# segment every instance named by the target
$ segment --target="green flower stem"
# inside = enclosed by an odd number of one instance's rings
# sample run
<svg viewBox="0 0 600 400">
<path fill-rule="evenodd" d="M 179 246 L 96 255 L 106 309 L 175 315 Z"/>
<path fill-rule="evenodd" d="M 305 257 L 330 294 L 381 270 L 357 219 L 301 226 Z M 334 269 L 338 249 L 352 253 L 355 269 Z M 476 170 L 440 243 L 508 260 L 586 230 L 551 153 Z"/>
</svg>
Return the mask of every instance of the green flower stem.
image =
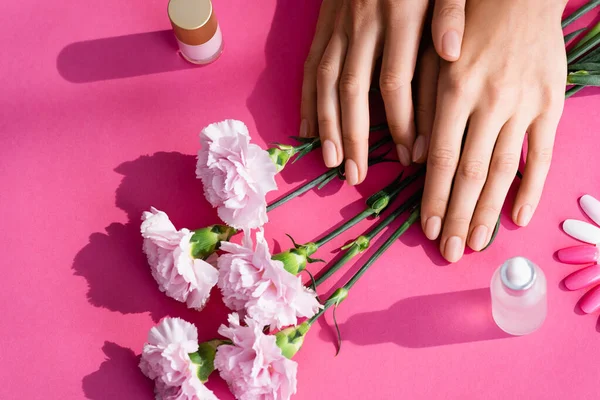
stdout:
<svg viewBox="0 0 600 400">
<path fill-rule="evenodd" d="M 334 305 L 338 305 L 347 295 L 347 293 L 362 276 L 381 256 L 401 235 L 405 233 L 408 228 L 420 218 L 420 206 L 417 206 L 407 219 L 377 250 L 355 274 L 351 278 L 348 282 L 339 289 L 335 291 L 333 295 L 327 300 L 322 308 L 312 317 L 307 321 L 309 325 L 313 324 L 327 309 Z M 340 297 L 340 292 L 345 294 L 343 298 Z"/>
<path fill-rule="evenodd" d="M 586 4 L 575 11 L 563 20 L 561 25 L 563 29 L 569 25 L 600 4 L 600 0 L 592 0 Z"/>
<path fill-rule="evenodd" d="M 340 269 L 355 256 L 365 251 L 369 246 L 371 241 L 391 223 L 402 214 L 415 205 L 421 200 L 422 194 L 422 188 L 399 206 L 384 219 L 370 229 L 362 236 L 358 238 L 347 247 L 345 253 L 331 266 L 324 271 L 314 282 L 314 286 L 319 286 Z M 364 238 L 361 242 L 360 238 Z"/>
<path fill-rule="evenodd" d="M 588 28 L 582 28 L 565 35 L 564 37 L 564 41 L 566 45 L 570 40 L 571 40 L 581 33 L 585 31 Z"/>
<path fill-rule="evenodd" d="M 600 33 L 600 22 L 599 22 L 575 45 L 574 49 L 576 49 L 581 47 L 591 39 Z M 599 3 L 600 5 L 600 0 Z"/>
<path fill-rule="evenodd" d="M 331 169 L 319 176 L 272 203 L 267 206 L 267 210 L 268 212 L 305 193 L 312 189 L 321 185 L 321 184 L 329 181 L 339 174 L 339 167 Z M 372 145 L 369 149 L 369 153 L 373 152 L 391 141 L 391 137 L 387 136 Z M 378 125 L 371 128 L 380 130 L 382 125 Z"/>
<path fill-rule="evenodd" d="M 577 47 L 577 46 L 570 51 L 567 56 L 567 62 L 570 63 L 580 57 L 600 44 L 600 32 L 594 36 L 581 45 L 581 47 Z"/>
<path fill-rule="evenodd" d="M 316 241 L 315 244 L 320 247 L 332 240 L 344 232 L 352 227 L 375 213 L 374 209 L 368 208 L 359 213 L 336 229 Z"/>
</svg>

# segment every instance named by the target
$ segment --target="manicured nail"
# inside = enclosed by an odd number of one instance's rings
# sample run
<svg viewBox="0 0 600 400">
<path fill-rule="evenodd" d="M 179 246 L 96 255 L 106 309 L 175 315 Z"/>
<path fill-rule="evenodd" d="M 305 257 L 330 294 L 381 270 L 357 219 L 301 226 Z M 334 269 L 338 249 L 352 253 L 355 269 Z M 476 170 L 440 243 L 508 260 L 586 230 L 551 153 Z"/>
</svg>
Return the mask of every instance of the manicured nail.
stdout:
<svg viewBox="0 0 600 400">
<path fill-rule="evenodd" d="M 457 236 L 453 236 L 448 238 L 445 245 L 444 250 L 444 256 L 448 261 L 452 262 L 456 262 L 461 258 L 464 251 L 464 246 L 461 238 Z"/>
<path fill-rule="evenodd" d="M 560 261 L 564 263 L 571 264 L 584 264 L 588 263 L 597 262 L 599 258 L 600 254 L 600 250 L 597 246 L 583 245 L 574 246 L 562 249 L 557 252 L 557 256 Z"/>
<path fill-rule="evenodd" d="M 411 159 L 410 154 L 408 150 L 404 145 L 398 144 L 396 147 L 398 155 L 399 160 L 403 166 L 409 166 L 411 163 Z"/>
<path fill-rule="evenodd" d="M 423 162 L 423 161 L 425 157 L 425 151 L 427 142 L 427 138 L 423 135 L 419 135 L 416 140 L 413 149 L 413 162 Z"/>
<path fill-rule="evenodd" d="M 469 241 L 469 245 L 473 250 L 478 251 L 482 250 L 485 246 L 487 240 L 488 230 L 487 226 L 483 225 L 479 225 L 473 230 Z"/>
<path fill-rule="evenodd" d="M 596 265 L 593 265 L 576 271 L 568 276 L 564 279 L 564 283 L 567 289 L 572 290 L 577 290 L 585 288 L 600 282 L 600 266 Z"/>
<path fill-rule="evenodd" d="M 357 184 L 358 184 L 359 178 L 358 168 L 356 163 L 352 160 L 348 159 L 345 164 L 345 174 L 346 180 L 348 184 L 353 186 Z"/>
<path fill-rule="evenodd" d="M 518 213 L 517 222 L 518 225 L 523 227 L 527 225 L 530 221 L 532 216 L 532 207 L 528 204 L 524 204 L 521 208 Z"/>
<path fill-rule="evenodd" d="M 307 137 L 308 135 L 308 121 L 305 119 L 304 119 L 301 121 L 299 135 L 301 137 Z"/>
<path fill-rule="evenodd" d="M 581 207 L 591 220 L 593 220 L 596 224 L 600 225 L 600 201 L 596 199 L 590 195 L 585 195 L 581 197 L 580 202 Z"/>
<path fill-rule="evenodd" d="M 442 40 L 442 49 L 445 54 L 450 57 L 454 58 L 458 58 L 460 55 L 460 50 L 461 45 L 460 40 L 460 36 L 457 31 L 451 30 L 443 35 Z"/>
<path fill-rule="evenodd" d="M 338 158 L 335 144 L 330 140 L 325 140 L 322 144 L 322 149 L 323 159 L 326 166 L 330 168 L 337 166 L 337 162 Z"/>
<path fill-rule="evenodd" d="M 597 286 L 586 293 L 579 303 L 580 307 L 584 312 L 589 314 L 594 312 L 600 308 L 600 286 Z"/>
<path fill-rule="evenodd" d="M 425 232 L 424 232 L 427 238 L 431 240 L 435 240 L 439 236 L 441 229 L 441 218 L 436 216 L 434 216 L 427 219 L 425 226 Z"/>
<path fill-rule="evenodd" d="M 568 219 L 563 222 L 563 229 L 567 234 L 576 239 L 587 243 L 594 244 L 600 244 L 600 229 L 596 226 L 586 222 L 572 219 Z"/>
</svg>

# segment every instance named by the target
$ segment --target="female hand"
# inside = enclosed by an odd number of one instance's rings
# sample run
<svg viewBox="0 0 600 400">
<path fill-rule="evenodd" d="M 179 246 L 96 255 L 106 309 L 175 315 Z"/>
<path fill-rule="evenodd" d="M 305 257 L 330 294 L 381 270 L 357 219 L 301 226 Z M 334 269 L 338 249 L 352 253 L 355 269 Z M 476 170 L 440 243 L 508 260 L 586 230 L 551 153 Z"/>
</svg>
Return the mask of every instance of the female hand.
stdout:
<svg viewBox="0 0 600 400">
<path fill-rule="evenodd" d="M 430 140 L 425 187 L 422 204 L 422 226 L 427 238 L 434 240 L 441 234 L 440 247 L 442 255 L 453 263 L 462 257 L 466 243 L 474 250 L 482 250 L 489 241 L 507 193 L 517 171 L 526 130 L 528 133 L 528 147 L 525 171 L 513 208 L 512 219 L 517 225 L 524 226 L 528 224 L 537 206 L 550 165 L 555 133 L 563 108 L 566 77 L 566 57 L 560 18 L 566 2 L 562 0 L 469 0 L 466 7 L 466 26 L 460 59 L 452 64 L 442 62 L 439 79 L 435 119 Z M 468 121 L 468 128 L 462 151 L 461 146 Z"/>
<path fill-rule="evenodd" d="M 380 84 L 390 131 L 396 145 L 399 158 L 403 165 L 410 165 L 415 132 L 411 86 L 419 43 L 429 0 L 323 0 L 315 35 L 306 63 L 302 91 L 300 136 L 320 135 L 322 141 L 323 159 L 328 167 L 339 166 L 345 158 L 346 181 L 353 186 L 363 181 L 367 174 L 369 118 L 368 96 L 375 61 L 383 54 Z M 446 59 L 452 61 L 459 58 L 464 21 L 464 0 L 436 0 L 432 24 L 435 44 L 440 54 Z"/>
</svg>

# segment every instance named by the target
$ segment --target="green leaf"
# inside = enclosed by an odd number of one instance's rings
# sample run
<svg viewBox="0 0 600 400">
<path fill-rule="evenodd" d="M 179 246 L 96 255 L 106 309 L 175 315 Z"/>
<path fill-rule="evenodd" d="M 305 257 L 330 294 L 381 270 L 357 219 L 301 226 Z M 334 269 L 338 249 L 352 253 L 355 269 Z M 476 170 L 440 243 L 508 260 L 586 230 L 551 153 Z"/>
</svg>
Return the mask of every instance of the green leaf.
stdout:
<svg viewBox="0 0 600 400">
<path fill-rule="evenodd" d="M 584 43 L 579 47 L 577 46 L 570 51 L 567 56 L 567 63 L 571 63 L 576 60 L 590 51 L 597 51 L 596 47 L 600 44 L 600 33 L 594 36 Z"/>
<path fill-rule="evenodd" d="M 600 75 L 590 74 L 570 74 L 567 79 L 568 83 L 576 85 L 587 86 L 600 86 Z"/>
<path fill-rule="evenodd" d="M 563 20 L 561 25 L 563 29 L 593 9 L 600 4 L 600 0 L 592 0 L 575 11 Z"/>
<path fill-rule="evenodd" d="M 582 46 L 599 33 L 600 33 L 600 23 L 597 23 L 574 47 L 575 49 L 580 47 Z"/>
<path fill-rule="evenodd" d="M 570 71 L 577 71 L 581 70 L 586 71 L 599 71 L 600 73 L 600 62 L 591 62 L 587 63 L 578 63 L 567 66 Z"/>
</svg>

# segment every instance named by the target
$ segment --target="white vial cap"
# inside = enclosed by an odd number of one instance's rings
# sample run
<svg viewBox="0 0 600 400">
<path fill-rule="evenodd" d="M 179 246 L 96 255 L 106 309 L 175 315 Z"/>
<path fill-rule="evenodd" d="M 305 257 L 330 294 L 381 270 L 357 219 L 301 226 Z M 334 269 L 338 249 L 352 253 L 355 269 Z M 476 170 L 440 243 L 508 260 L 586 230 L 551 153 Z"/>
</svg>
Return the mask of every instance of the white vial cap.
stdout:
<svg viewBox="0 0 600 400">
<path fill-rule="evenodd" d="M 515 257 L 506 261 L 502 269 L 502 279 L 505 285 L 511 289 L 516 290 L 523 290 L 528 288 L 532 284 L 535 277 L 535 270 L 529 261 L 523 257 Z"/>
</svg>

